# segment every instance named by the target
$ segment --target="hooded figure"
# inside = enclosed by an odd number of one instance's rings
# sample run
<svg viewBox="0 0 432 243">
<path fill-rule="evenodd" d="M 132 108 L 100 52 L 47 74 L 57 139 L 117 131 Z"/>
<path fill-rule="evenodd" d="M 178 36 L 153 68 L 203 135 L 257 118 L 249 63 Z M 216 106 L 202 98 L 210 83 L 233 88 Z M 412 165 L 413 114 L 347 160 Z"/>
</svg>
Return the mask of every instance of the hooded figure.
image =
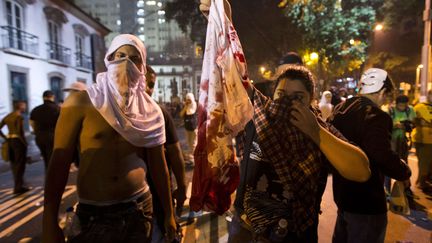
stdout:
<svg viewBox="0 0 432 243">
<path fill-rule="evenodd" d="M 164 119 L 161 110 L 154 100 L 145 92 L 146 54 L 146 50 L 142 42 L 137 37 L 127 34 L 123 34 L 114 38 L 106 54 L 104 61 L 108 72 L 98 73 L 95 84 L 87 89 L 91 101 L 94 106 L 109 124 L 123 137 L 129 142 L 135 146 L 142 147 L 152 147 L 165 143 Z M 140 54 L 143 66 L 138 68 L 134 62 L 126 57 L 119 60 L 112 61 L 112 56 L 118 48 L 125 45 L 129 45 L 135 47 Z"/>
<path fill-rule="evenodd" d="M 197 108 L 197 104 L 194 97 L 193 93 L 187 93 L 186 96 L 186 101 L 190 101 L 190 103 L 187 103 L 186 108 L 186 115 L 191 115 L 195 114 Z"/>
<path fill-rule="evenodd" d="M 325 121 L 331 114 L 333 109 L 333 105 L 331 103 L 332 97 L 332 93 L 329 91 L 324 91 L 321 97 L 320 103 L 319 104 L 319 108 L 321 112 L 322 116 L 322 117 Z"/>
</svg>

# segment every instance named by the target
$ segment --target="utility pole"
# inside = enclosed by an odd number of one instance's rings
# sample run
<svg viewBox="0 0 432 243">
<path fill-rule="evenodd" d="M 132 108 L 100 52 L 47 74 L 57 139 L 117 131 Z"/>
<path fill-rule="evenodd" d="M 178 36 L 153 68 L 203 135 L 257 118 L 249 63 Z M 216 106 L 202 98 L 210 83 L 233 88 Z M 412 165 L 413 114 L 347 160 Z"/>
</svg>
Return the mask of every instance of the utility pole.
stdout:
<svg viewBox="0 0 432 243">
<path fill-rule="evenodd" d="M 423 14 L 424 26 L 424 43 L 422 48 L 422 52 L 421 59 L 423 67 L 421 71 L 421 84 L 420 95 L 424 97 L 427 95 L 428 84 L 430 77 L 429 67 L 431 48 L 430 44 L 431 26 L 431 4 L 430 6 L 431 1 L 429 0 L 425 0 L 425 9 Z"/>
</svg>

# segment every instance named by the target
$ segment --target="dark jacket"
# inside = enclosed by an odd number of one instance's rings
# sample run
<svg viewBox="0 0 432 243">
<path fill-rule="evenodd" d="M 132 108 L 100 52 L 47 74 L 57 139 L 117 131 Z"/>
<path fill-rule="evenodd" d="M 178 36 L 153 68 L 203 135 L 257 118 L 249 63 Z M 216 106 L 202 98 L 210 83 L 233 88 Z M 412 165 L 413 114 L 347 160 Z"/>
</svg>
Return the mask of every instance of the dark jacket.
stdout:
<svg viewBox="0 0 432 243">
<path fill-rule="evenodd" d="M 334 199 L 339 209 L 352 213 L 363 214 L 381 214 L 387 211 L 386 199 L 383 185 L 384 175 L 400 181 L 408 179 L 412 174 L 407 164 L 399 158 L 397 154 L 391 150 L 391 144 L 392 120 L 390 116 L 384 112 L 374 103 L 366 97 L 356 97 L 347 100 L 336 107 L 332 116 L 329 120 L 347 139 L 358 145 L 366 154 L 370 162 L 371 176 L 367 182 L 361 183 L 350 181 L 344 178 L 336 172 L 333 175 L 333 187 Z"/>
<path fill-rule="evenodd" d="M 55 103 L 49 100 L 44 100 L 43 104 L 34 108 L 31 112 L 30 116 L 30 120 L 34 121 L 35 123 L 35 131 L 34 131 L 37 137 L 41 132 L 49 132 L 53 133 L 55 129 L 56 125 L 60 112 L 60 107 Z"/>
</svg>

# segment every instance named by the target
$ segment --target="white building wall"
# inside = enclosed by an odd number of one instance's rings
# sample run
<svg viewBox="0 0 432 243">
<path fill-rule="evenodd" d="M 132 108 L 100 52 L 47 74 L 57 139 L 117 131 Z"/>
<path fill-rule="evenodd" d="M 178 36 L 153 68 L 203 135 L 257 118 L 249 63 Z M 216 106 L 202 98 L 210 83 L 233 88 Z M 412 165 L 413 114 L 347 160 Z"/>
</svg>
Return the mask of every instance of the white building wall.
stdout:
<svg viewBox="0 0 432 243">
<path fill-rule="evenodd" d="M 193 84 L 194 78 L 191 71 L 192 67 L 188 65 L 152 65 L 152 67 L 156 73 L 156 82 L 154 90 L 152 97 L 159 102 L 173 102 L 173 94 L 171 84 L 171 80 L 175 79 L 177 83 L 178 97 L 180 101 L 183 101 L 186 92 L 192 92 L 196 96 L 197 92 L 196 89 L 196 85 Z M 185 80 L 185 84 L 191 88 L 187 89 L 183 86 L 183 80 Z M 175 72 L 172 72 L 174 68 Z"/>
<path fill-rule="evenodd" d="M 27 4 L 23 9 L 24 14 L 23 19 L 23 31 L 38 36 L 39 40 L 38 51 L 38 55 L 34 55 L 18 50 L 10 48 L 5 48 L 3 41 L 3 37 L 0 41 L 0 119 L 12 110 L 12 92 L 10 76 L 10 67 L 14 67 L 24 70 L 28 70 L 27 75 L 27 88 L 28 106 L 30 110 L 42 103 L 42 93 L 46 90 L 51 89 L 49 77 L 50 74 L 56 73 L 63 78 L 63 87 L 67 87 L 73 82 L 80 80 L 85 80 L 88 86 L 93 83 L 92 70 L 76 67 L 75 58 L 76 47 L 75 38 L 74 24 L 81 24 L 88 30 L 90 34 L 97 32 L 87 24 L 70 13 L 62 9 L 49 1 L 36 0 L 34 4 Z M 68 22 L 63 24 L 61 30 L 61 40 L 59 44 L 63 46 L 71 49 L 70 65 L 58 64 L 48 60 L 48 48 L 46 43 L 49 41 L 48 28 L 48 21 L 43 10 L 46 5 L 60 9 L 66 16 Z M 5 0 L 0 0 L 0 26 L 7 26 Z M 91 51 L 90 36 L 85 36 L 84 41 L 85 50 L 84 54 L 91 56 Z M 2 30 L 1 35 L 8 34 Z"/>
</svg>

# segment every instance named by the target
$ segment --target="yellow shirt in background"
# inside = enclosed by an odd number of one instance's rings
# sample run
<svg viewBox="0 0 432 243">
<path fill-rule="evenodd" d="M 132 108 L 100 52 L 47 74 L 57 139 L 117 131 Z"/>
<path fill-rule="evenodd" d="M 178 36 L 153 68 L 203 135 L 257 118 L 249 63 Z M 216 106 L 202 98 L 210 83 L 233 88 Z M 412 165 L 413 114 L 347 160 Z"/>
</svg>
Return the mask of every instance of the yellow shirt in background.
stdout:
<svg viewBox="0 0 432 243">
<path fill-rule="evenodd" d="M 414 108 L 415 111 L 417 115 L 417 118 L 422 119 L 424 119 L 428 124 L 425 126 L 421 126 L 417 125 L 417 127 L 413 130 L 412 137 L 413 141 L 419 143 L 432 144 L 432 104 L 426 103 L 418 103 Z"/>
</svg>

